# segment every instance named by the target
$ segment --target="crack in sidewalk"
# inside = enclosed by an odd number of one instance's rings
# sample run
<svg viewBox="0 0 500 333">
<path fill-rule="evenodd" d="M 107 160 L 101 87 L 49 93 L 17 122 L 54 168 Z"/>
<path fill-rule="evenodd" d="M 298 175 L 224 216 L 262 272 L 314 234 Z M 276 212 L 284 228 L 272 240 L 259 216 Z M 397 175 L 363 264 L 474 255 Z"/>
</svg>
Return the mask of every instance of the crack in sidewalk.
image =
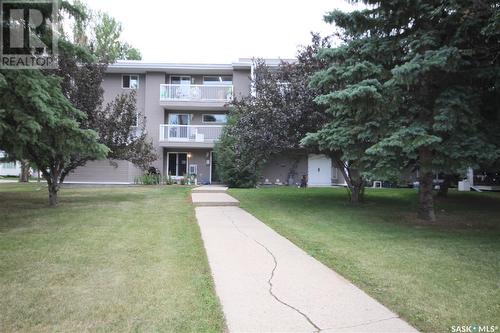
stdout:
<svg viewBox="0 0 500 333">
<path fill-rule="evenodd" d="M 346 326 L 334 327 L 324 328 L 323 330 L 325 331 L 335 329 L 340 329 L 353 328 L 358 327 L 365 326 L 376 323 L 394 319 L 400 319 L 400 317 L 398 316 L 392 316 L 392 317 L 369 321 L 354 325 Z"/>
<path fill-rule="evenodd" d="M 265 250 L 272 258 L 274 262 L 274 266 L 271 272 L 271 274 L 267 282 L 269 286 L 268 292 L 275 300 L 298 313 L 307 320 L 309 324 L 313 326 L 317 330 L 313 332 L 320 332 L 323 330 L 319 326 L 312 321 L 306 314 L 299 309 L 287 303 L 279 298 L 273 291 L 274 286 L 272 282 L 276 270 L 278 265 L 277 257 L 263 244 L 255 239 L 244 232 L 238 227 L 233 219 L 222 209 L 222 213 L 230 220 L 233 225 L 237 230 L 239 232 L 246 237 L 250 239 L 256 243 L 260 246 L 265 249 Z"/>
</svg>

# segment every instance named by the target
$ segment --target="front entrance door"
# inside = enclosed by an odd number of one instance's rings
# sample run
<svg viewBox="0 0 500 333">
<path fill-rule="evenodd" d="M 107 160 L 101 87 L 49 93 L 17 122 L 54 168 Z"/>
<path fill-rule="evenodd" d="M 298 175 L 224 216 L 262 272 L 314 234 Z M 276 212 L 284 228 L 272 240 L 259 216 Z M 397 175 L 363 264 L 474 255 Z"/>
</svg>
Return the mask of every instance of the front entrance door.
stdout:
<svg viewBox="0 0 500 333">
<path fill-rule="evenodd" d="M 308 159 L 308 185 L 313 186 L 330 186 L 332 183 L 332 163 L 330 158 L 324 155 L 320 154 L 309 154 Z"/>
<path fill-rule="evenodd" d="M 211 183 L 220 183 L 220 177 L 219 177 L 217 164 L 215 152 L 212 151 L 211 154 Z"/>
<path fill-rule="evenodd" d="M 167 153 L 168 157 L 168 173 L 172 176 L 183 176 L 187 174 L 188 167 L 187 162 L 187 153 L 173 153 L 169 152 Z"/>
</svg>

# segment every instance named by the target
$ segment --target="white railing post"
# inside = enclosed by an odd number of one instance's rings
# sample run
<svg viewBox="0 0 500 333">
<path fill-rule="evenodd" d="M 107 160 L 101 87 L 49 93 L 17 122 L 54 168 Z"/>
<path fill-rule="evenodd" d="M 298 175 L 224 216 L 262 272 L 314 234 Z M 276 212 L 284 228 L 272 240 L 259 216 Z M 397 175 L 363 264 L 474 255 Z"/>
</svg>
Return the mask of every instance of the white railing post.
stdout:
<svg viewBox="0 0 500 333">
<path fill-rule="evenodd" d="M 160 101 L 231 101 L 233 94 L 233 85 L 200 85 L 166 84 L 160 84 Z"/>
<path fill-rule="evenodd" d="M 182 125 L 164 124 L 160 124 L 160 141 L 167 142 L 187 142 L 208 143 L 212 143 L 218 140 L 222 132 L 223 125 Z"/>
</svg>

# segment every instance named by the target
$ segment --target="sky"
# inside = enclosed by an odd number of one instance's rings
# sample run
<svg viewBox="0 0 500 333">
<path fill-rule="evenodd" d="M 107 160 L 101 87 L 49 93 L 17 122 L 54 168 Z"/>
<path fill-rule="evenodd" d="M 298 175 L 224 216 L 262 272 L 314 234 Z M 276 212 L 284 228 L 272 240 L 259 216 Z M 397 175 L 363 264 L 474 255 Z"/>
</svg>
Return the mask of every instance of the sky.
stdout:
<svg viewBox="0 0 500 333">
<path fill-rule="evenodd" d="M 310 32 L 318 32 L 324 35 L 332 34 L 333 29 L 331 25 L 324 23 L 323 17 L 325 13 L 334 9 L 351 10 L 352 6 L 343 0 L 194 0 L 86 0 L 90 8 L 106 12 L 121 22 L 123 27 L 122 39 L 140 50 L 144 61 L 151 62 L 181 62 L 222 63 L 236 61 L 240 58 L 262 57 L 269 58 L 295 58 L 298 45 L 307 45 L 311 41 Z"/>
</svg>

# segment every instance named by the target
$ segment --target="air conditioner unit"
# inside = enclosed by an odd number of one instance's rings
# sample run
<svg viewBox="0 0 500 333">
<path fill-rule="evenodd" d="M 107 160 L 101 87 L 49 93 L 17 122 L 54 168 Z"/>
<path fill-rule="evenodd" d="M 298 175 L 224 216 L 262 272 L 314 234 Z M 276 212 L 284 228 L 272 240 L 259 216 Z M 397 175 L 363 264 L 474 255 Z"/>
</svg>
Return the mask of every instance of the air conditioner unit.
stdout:
<svg viewBox="0 0 500 333">
<path fill-rule="evenodd" d="M 194 175 L 192 174 L 196 175 L 198 174 L 197 169 L 197 165 L 195 164 L 190 164 L 189 167 L 189 175 Z"/>
</svg>

